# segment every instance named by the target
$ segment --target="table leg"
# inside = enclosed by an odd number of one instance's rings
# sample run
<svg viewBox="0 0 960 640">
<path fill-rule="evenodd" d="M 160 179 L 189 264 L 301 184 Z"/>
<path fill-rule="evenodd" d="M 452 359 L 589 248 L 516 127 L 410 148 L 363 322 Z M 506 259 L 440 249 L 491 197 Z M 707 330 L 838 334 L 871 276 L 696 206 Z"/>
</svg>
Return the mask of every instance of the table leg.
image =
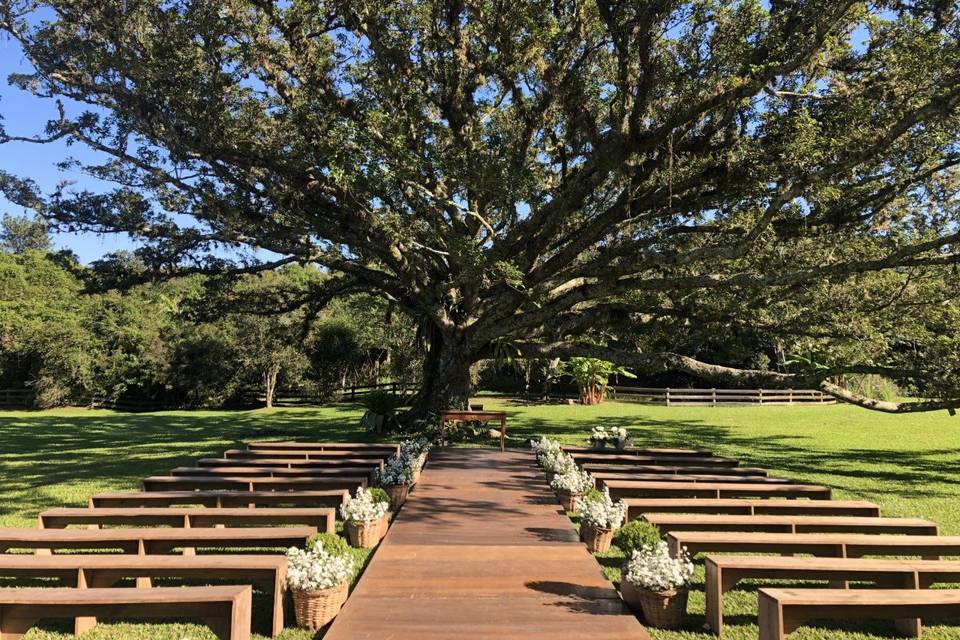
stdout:
<svg viewBox="0 0 960 640">
<path fill-rule="evenodd" d="M 501 423 L 500 436 L 500 445 L 501 453 L 505 451 L 506 424 L 506 420 L 505 416 L 501 416 L 500 423 Z"/>
</svg>

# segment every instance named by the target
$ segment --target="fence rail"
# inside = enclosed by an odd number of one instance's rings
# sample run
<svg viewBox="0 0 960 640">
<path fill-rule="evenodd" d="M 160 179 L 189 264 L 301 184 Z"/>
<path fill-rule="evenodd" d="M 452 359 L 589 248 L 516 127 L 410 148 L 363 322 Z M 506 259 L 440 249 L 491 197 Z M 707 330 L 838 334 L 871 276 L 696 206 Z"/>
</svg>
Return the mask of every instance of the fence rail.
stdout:
<svg viewBox="0 0 960 640">
<path fill-rule="evenodd" d="M 29 407 L 33 404 L 34 393 L 31 389 L 0 389 L 0 408 L 24 408 Z"/>
<path fill-rule="evenodd" d="M 613 399 L 651 404 L 674 405 L 748 405 L 834 404 L 836 399 L 818 390 L 804 389 L 723 389 L 655 388 L 610 386 Z"/>
</svg>

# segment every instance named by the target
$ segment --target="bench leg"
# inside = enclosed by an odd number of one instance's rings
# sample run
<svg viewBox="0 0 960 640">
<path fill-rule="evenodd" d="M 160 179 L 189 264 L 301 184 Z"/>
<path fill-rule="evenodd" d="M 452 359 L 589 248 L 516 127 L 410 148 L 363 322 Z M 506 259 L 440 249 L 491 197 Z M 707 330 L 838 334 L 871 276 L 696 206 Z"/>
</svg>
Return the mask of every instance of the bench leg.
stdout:
<svg viewBox="0 0 960 640">
<path fill-rule="evenodd" d="M 778 602 L 761 591 L 759 595 L 758 612 L 759 640 L 784 640 L 785 634 L 782 616 L 782 610 Z"/>
<path fill-rule="evenodd" d="M 895 619 L 895 627 L 898 633 L 907 637 L 918 638 L 922 635 L 922 620 L 919 618 Z M 917 572 L 904 577 L 902 584 L 902 588 L 913 589 L 917 589 L 921 588 L 920 578 Z"/>
<path fill-rule="evenodd" d="M 705 581 L 706 613 L 706 624 L 713 633 L 718 636 L 722 635 L 723 619 L 722 611 L 723 607 L 723 602 L 722 573 L 713 562 L 707 561 L 705 565 L 706 576 Z"/>
</svg>

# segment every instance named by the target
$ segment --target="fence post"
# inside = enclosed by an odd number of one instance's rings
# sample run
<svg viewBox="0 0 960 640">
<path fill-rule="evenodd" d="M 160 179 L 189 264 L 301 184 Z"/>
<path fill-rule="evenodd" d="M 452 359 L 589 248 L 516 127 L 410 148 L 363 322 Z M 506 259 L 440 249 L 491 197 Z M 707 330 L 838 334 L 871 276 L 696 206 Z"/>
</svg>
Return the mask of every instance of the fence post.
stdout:
<svg viewBox="0 0 960 640">
<path fill-rule="evenodd" d="M 761 405 L 763 405 L 763 390 L 762 388 L 758 390 L 759 392 L 758 397 L 760 406 Z"/>
<path fill-rule="evenodd" d="M 793 394 L 793 389 L 791 388 L 789 389 L 788 390 L 788 403 L 792 405 L 794 401 Z"/>
<path fill-rule="evenodd" d="M 716 388 L 711 388 L 711 402 L 712 406 L 716 406 L 717 404 L 717 397 Z"/>
<path fill-rule="evenodd" d="M 666 388 L 665 391 L 665 402 L 666 406 L 670 406 L 670 388 Z"/>
</svg>

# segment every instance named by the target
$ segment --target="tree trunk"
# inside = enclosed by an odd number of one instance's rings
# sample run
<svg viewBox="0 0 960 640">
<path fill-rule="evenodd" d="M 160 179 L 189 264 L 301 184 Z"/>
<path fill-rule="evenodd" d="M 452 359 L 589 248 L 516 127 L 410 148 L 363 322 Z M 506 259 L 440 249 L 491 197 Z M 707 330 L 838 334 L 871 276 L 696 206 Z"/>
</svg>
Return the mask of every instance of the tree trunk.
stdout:
<svg viewBox="0 0 960 640">
<path fill-rule="evenodd" d="M 427 419 L 446 409 L 467 409 L 471 390 L 470 369 L 472 362 L 472 352 L 465 340 L 454 334 L 444 334 L 434 328 L 427 337 L 429 349 L 424 360 L 422 382 L 421 387 L 412 402 L 412 407 L 407 417 L 412 420 Z"/>
<path fill-rule="evenodd" d="M 280 366 L 276 364 L 271 364 L 264 373 L 265 395 L 265 403 L 267 410 L 273 407 L 277 379 L 280 371 Z"/>
</svg>

